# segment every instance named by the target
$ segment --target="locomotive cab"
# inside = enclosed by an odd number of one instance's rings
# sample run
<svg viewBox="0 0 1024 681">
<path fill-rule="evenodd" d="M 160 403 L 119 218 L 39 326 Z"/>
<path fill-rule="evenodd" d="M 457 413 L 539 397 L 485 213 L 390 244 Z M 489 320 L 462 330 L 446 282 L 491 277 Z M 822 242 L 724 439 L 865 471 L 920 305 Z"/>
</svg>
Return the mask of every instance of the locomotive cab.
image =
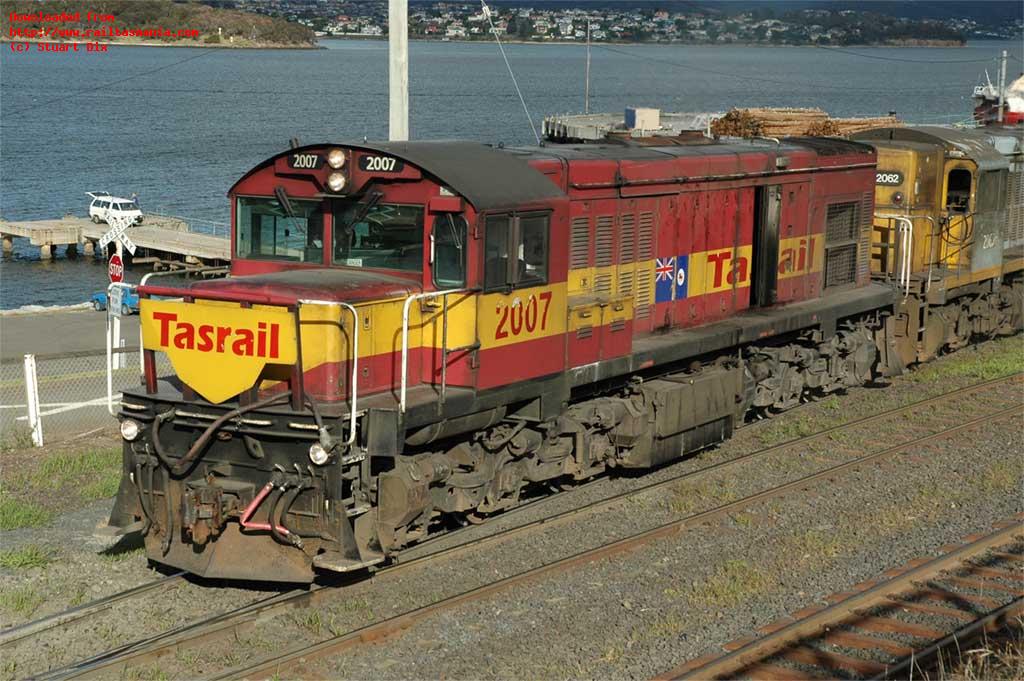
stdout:
<svg viewBox="0 0 1024 681">
<path fill-rule="evenodd" d="M 855 134 L 855 139 L 871 143 L 877 148 L 879 161 L 876 176 L 876 208 L 871 271 L 898 279 L 905 289 L 932 294 L 934 301 L 941 301 L 943 292 L 998 275 L 1002 264 L 1002 227 L 1006 220 L 1006 187 L 1009 164 L 979 133 L 929 126 L 913 128 L 882 128 Z"/>
<path fill-rule="evenodd" d="M 878 152 L 872 246 L 872 273 L 876 278 L 896 282 L 904 297 L 893 323 L 897 331 L 896 349 L 904 365 L 928 360 L 945 349 L 962 348 L 974 335 L 1011 334 L 1021 326 L 1022 289 L 1017 279 L 1022 260 L 1008 217 L 1017 200 L 1008 194 L 1010 163 L 983 132 L 928 126 L 909 128 L 884 128 L 856 133 L 853 138 L 872 144 Z"/>
</svg>

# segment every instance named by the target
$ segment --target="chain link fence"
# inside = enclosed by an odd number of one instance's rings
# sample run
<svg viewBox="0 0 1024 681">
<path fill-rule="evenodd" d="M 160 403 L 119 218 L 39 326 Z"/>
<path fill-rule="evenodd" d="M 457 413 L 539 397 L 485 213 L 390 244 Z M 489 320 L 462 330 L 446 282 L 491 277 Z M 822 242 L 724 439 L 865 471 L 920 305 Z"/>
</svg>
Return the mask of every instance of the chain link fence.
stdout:
<svg viewBox="0 0 1024 681">
<path fill-rule="evenodd" d="M 41 446 L 115 427 L 117 421 L 111 413 L 107 392 L 107 357 L 105 348 L 92 351 L 40 355 L 26 355 L 22 358 L 4 359 L 0 364 L 0 430 L 5 448 Z M 121 391 L 142 386 L 141 353 L 138 347 L 114 349 L 113 353 L 112 390 L 113 409 L 116 413 Z M 165 375 L 171 372 L 166 356 L 158 355 L 158 374 Z"/>
</svg>

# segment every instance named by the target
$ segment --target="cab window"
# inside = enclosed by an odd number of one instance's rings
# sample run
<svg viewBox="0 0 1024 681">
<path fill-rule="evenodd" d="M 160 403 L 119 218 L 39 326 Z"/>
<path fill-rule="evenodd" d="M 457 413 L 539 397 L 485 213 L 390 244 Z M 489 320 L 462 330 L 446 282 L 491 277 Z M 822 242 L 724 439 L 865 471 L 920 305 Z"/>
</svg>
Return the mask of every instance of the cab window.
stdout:
<svg viewBox="0 0 1024 681">
<path fill-rule="evenodd" d="M 238 257 L 249 259 L 268 259 L 289 261 L 323 263 L 323 215 L 320 209 L 320 202 L 294 200 L 290 201 L 292 214 L 288 215 L 276 198 L 239 197 L 237 207 L 236 250 Z"/>
<path fill-rule="evenodd" d="M 973 178 L 970 170 L 958 168 L 950 171 L 947 180 L 947 193 L 946 210 L 952 212 L 967 213 L 968 209 L 971 192 L 971 187 Z"/>
<path fill-rule="evenodd" d="M 550 216 L 546 212 L 529 214 L 488 216 L 485 223 L 485 290 L 525 288 L 545 284 L 548 280 L 548 245 Z"/>
<path fill-rule="evenodd" d="M 431 261 L 434 285 L 440 289 L 446 289 L 462 287 L 466 284 L 465 269 L 466 257 L 465 248 L 467 233 L 467 222 L 463 216 L 446 213 L 435 218 L 431 235 L 432 245 Z"/>
<path fill-rule="evenodd" d="M 422 206 L 375 203 L 346 202 L 337 206 L 334 211 L 333 246 L 333 264 L 351 267 L 391 269 L 414 272 L 422 272 L 423 266 L 424 210 Z"/>
</svg>

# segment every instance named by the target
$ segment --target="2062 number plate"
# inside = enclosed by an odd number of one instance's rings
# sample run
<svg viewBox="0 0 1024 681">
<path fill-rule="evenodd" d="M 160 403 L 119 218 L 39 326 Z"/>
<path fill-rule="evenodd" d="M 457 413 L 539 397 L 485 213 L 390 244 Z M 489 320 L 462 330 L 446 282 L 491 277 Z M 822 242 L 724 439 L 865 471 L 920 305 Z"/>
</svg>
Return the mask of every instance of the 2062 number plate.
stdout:
<svg viewBox="0 0 1024 681">
<path fill-rule="evenodd" d="M 876 185 L 893 186 L 897 186 L 903 183 L 903 178 L 902 173 L 895 171 L 890 171 L 880 170 L 876 172 Z"/>
<path fill-rule="evenodd" d="M 393 157 L 374 155 L 364 155 L 359 158 L 358 164 L 361 171 L 393 173 L 401 172 L 404 168 L 404 162 Z"/>
</svg>

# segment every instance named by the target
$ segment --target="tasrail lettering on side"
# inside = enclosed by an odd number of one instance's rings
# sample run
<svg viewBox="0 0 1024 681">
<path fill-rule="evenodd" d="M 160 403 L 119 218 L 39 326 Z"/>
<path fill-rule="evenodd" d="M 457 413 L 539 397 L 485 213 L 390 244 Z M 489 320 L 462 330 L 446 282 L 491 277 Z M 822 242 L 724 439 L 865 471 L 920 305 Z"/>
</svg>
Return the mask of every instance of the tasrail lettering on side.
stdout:
<svg viewBox="0 0 1024 681">
<path fill-rule="evenodd" d="M 170 347 L 172 324 L 174 329 L 173 342 L 174 346 L 183 350 L 224 353 L 229 346 L 232 354 L 245 357 L 259 357 L 269 359 L 279 359 L 280 325 L 258 322 L 256 332 L 248 328 L 233 328 L 229 326 L 216 326 L 209 324 L 196 325 L 188 322 L 179 322 L 177 313 L 154 312 L 152 317 L 160 322 L 160 345 L 165 348 Z"/>
<path fill-rule="evenodd" d="M 298 339 L 294 314 L 280 307 L 245 308 L 228 305 L 142 299 L 139 304 L 144 349 L 166 353 L 180 379 L 209 401 L 218 404 L 256 385 L 266 364 L 290 365 L 298 361 Z"/>
</svg>

